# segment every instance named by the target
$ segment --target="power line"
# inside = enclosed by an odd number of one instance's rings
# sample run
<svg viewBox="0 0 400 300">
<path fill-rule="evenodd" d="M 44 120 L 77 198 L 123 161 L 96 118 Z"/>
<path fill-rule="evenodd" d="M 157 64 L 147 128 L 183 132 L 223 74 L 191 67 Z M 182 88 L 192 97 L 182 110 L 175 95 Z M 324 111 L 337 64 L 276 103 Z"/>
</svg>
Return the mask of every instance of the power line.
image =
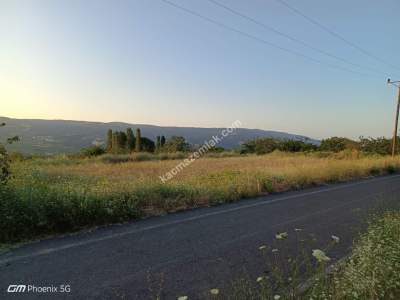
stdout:
<svg viewBox="0 0 400 300">
<path fill-rule="evenodd" d="M 273 27 L 261 22 L 230 7 L 215 0 L 207 0 L 210 2 L 230 12 L 247 20 L 268 30 L 273 32 L 278 35 L 282 36 L 292 41 L 302 45 L 317 52 L 356 67 L 361 68 L 367 69 L 381 75 L 389 76 L 387 74 L 373 68 L 354 63 L 346 59 L 313 46 L 310 44 L 283 32 L 278 30 Z"/>
<path fill-rule="evenodd" d="M 230 26 L 208 17 L 187 8 L 179 5 L 175 3 L 168 0 L 159 0 L 180 10 L 204 20 L 217 26 L 236 33 L 269 46 L 302 58 L 312 61 L 319 64 L 328 66 L 332 68 L 338 69 L 343 71 L 365 76 L 372 75 L 370 74 L 366 74 L 362 73 L 340 66 L 328 63 L 314 58 L 293 50 L 286 48 L 280 46 L 263 39 Z"/>
<path fill-rule="evenodd" d="M 347 39 L 342 36 L 336 32 L 330 29 L 326 26 L 322 24 L 314 19 L 308 16 L 299 10 L 288 4 L 286 1 L 282 0 L 275 0 L 293 12 L 299 15 L 311 23 L 323 30 L 327 32 L 331 35 L 345 43 L 355 49 L 367 56 L 376 60 L 383 64 L 395 69 L 400 70 L 400 68 L 385 60 L 376 55 L 373 54 L 354 43 Z"/>
</svg>

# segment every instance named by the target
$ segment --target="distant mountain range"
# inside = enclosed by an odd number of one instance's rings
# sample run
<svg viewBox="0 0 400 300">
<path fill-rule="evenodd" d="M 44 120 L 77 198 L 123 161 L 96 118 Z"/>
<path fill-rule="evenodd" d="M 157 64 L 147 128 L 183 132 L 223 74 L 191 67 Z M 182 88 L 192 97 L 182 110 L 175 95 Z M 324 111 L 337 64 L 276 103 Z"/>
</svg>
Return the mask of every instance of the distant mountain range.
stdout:
<svg viewBox="0 0 400 300">
<path fill-rule="evenodd" d="M 105 142 L 106 133 L 108 129 L 124 131 L 129 127 L 133 129 L 140 128 L 143 136 L 155 140 L 157 135 L 164 135 L 167 139 L 172 136 L 183 136 L 190 144 L 197 145 L 201 145 L 214 136 L 220 136 L 223 128 L 170 127 L 159 126 L 140 124 L 133 124 L 114 122 L 109 123 L 78 121 L 60 120 L 24 119 L 16 119 L 0 117 L 0 123 L 6 123 L 5 127 L 0 128 L 0 142 L 4 143 L 7 138 L 17 135 L 21 138 L 21 141 L 7 146 L 10 151 L 18 151 L 23 153 L 52 155 L 50 154 L 72 153 L 77 152 L 81 149 L 96 144 L 100 144 Z M 268 137 L 279 139 L 299 140 L 315 144 L 319 144 L 318 140 L 312 139 L 305 136 L 297 135 L 283 132 L 241 128 L 235 131 L 235 133 L 223 139 L 219 146 L 229 149 L 237 148 L 244 142 L 252 139 Z"/>
</svg>

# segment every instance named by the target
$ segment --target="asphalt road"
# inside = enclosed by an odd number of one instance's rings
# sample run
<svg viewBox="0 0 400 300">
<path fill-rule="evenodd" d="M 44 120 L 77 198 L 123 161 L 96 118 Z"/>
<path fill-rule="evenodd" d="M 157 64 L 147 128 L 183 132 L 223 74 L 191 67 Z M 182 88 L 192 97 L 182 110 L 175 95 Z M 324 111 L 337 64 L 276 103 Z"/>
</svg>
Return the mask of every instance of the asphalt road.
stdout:
<svg viewBox="0 0 400 300">
<path fill-rule="evenodd" d="M 0 299 L 33 299 L 40 298 L 65 299 L 149 299 L 157 293 L 158 285 L 162 285 L 162 299 L 175 299 L 181 295 L 187 295 L 192 299 L 201 298 L 211 287 L 223 288 L 227 281 L 244 272 L 255 278 L 264 271 L 259 245 L 273 245 L 275 233 L 285 231 L 289 233 L 288 245 L 294 247 L 294 228 L 302 228 L 304 232 L 314 234 L 321 247 L 328 243 L 332 234 L 339 236 L 342 242 L 328 254 L 335 260 L 349 253 L 354 236 L 362 223 L 364 212 L 374 207 L 383 200 L 396 198 L 400 188 L 400 174 L 346 183 L 244 200 L 235 203 L 183 212 L 122 225 L 115 225 L 83 233 L 36 242 L 0 255 Z M 6 293 L 10 284 L 18 285 L 53 286 L 58 288 L 58 293 Z M 70 286 L 70 292 L 60 293 L 60 285 Z"/>
</svg>

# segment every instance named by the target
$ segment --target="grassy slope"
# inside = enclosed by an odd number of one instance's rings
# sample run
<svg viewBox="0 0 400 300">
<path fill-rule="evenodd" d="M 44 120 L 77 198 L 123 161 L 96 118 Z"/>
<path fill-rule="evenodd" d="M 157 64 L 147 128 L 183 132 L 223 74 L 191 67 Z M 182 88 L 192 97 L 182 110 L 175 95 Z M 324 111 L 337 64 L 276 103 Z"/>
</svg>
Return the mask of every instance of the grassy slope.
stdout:
<svg viewBox="0 0 400 300">
<path fill-rule="evenodd" d="M 269 155 L 259 156 L 199 159 L 166 184 L 161 183 L 159 177 L 178 164 L 178 160 L 131 162 L 116 164 L 106 163 L 100 159 L 85 160 L 60 158 L 43 160 L 37 159 L 13 164 L 13 177 L 7 189 L 3 189 L 0 194 L 0 243 L 13 242 L 48 234 L 73 231 L 83 227 L 118 222 L 190 208 L 217 204 L 268 193 L 302 188 L 310 186 L 348 180 L 373 175 L 386 174 L 400 170 L 400 158 L 376 157 L 359 157 L 355 154 L 321 157 L 314 155 L 273 153 Z"/>
</svg>

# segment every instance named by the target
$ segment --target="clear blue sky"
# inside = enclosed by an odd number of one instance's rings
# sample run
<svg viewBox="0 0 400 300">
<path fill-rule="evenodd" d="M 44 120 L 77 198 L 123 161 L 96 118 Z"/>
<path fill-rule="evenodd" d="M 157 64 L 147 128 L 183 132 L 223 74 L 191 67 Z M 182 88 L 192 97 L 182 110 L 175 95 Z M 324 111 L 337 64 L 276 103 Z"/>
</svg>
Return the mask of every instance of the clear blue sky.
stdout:
<svg viewBox="0 0 400 300">
<path fill-rule="evenodd" d="M 1 0 L 0 8 L 0 115 L 12 117 L 86 120 L 97 121 L 119 121 L 176 126 L 226 127 L 238 118 L 244 127 L 285 131 L 321 138 L 334 135 L 351 137 L 391 135 L 392 129 L 396 90 L 385 83 L 385 73 L 400 80 L 400 41 L 398 37 L 400 2 L 395 0 L 347 0 L 329 1 L 307 0 L 285 0 L 290 4 L 370 52 L 396 65 L 399 69 L 389 67 L 357 51 L 298 16 L 274 0 L 222 0 L 218 1 L 292 36 L 355 63 L 382 70 L 383 75 L 359 75 L 321 65 L 279 50 L 214 25 L 181 11 L 158 0 L 107 1 L 95 0 L 35 1 Z M 320 54 L 257 26 L 214 5 L 206 0 L 169 0 L 255 36 L 330 64 L 338 65 L 365 73 L 370 73 Z"/>
</svg>

